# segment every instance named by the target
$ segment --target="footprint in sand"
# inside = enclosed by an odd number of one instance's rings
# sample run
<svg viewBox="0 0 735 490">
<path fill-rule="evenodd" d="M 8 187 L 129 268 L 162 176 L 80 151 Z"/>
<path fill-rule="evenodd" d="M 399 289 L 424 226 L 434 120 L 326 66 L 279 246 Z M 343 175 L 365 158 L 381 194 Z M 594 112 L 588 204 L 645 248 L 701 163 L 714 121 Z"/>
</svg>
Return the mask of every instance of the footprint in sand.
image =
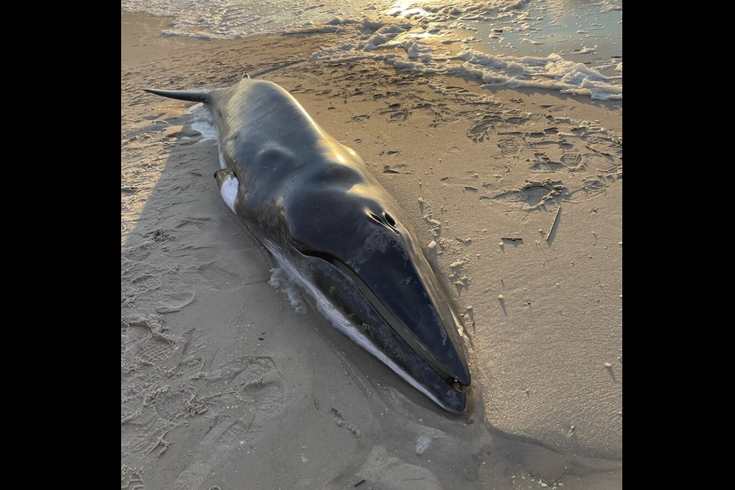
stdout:
<svg viewBox="0 0 735 490">
<path fill-rule="evenodd" d="M 205 216 L 193 216 L 182 219 L 175 227 L 178 231 L 180 229 L 189 230 L 205 230 L 210 228 L 216 224 L 216 219 L 211 216 L 203 215 Z"/>
<path fill-rule="evenodd" d="M 157 366 L 169 359 L 176 350 L 176 340 L 167 333 L 167 329 L 162 318 L 155 315 L 144 316 L 140 315 L 122 316 L 121 327 L 121 446 L 124 453 L 132 455 L 144 455 L 174 426 L 171 421 L 162 417 L 150 406 L 150 402 L 168 389 L 156 373 Z"/>
<path fill-rule="evenodd" d="M 197 447 L 190 461 L 174 482 L 174 488 L 198 488 L 214 468 L 218 464 L 236 447 L 253 444 L 260 437 L 263 422 L 269 419 L 281 411 L 285 402 L 285 396 L 282 377 L 271 357 L 238 357 L 220 365 L 206 375 L 206 384 L 197 396 L 207 405 L 199 409 L 206 419 L 207 431 L 198 443 Z"/>
<path fill-rule="evenodd" d="M 144 262 L 151 254 L 152 243 L 147 240 L 140 243 L 131 246 L 123 247 L 121 256 L 127 259 L 136 262 Z"/>
<path fill-rule="evenodd" d="M 282 376 L 272 358 L 253 356 L 224 357 L 223 361 L 210 363 L 216 359 L 198 352 L 205 346 L 195 334 L 189 331 L 180 338 L 169 337 L 163 318 L 155 315 L 123 317 L 121 327 L 122 349 L 122 419 L 121 444 L 124 454 L 137 458 L 143 458 L 151 465 L 165 454 L 180 462 L 183 469 L 166 488 L 187 489 L 200 487 L 210 473 L 235 448 L 255 443 L 263 431 L 265 422 L 281 412 L 285 404 L 286 394 Z M 121 477 L 123 484 L 143 485 L 137 475 L 133 475 L 127 466 Z M 122 461 L 123 466 L 130 465 L 130 461 Z"/>
<path fill-rule="evenodd" d="M 184 258 L 188 261 L 195 262 L 202 262 L 211 263 L 218 257 L 220 253 L 217 247 L 208 245 L 192 244 L 183 244 L 185 245 L 170 250 L 169 255 L 174 258 Z"/>
<path fill-rule="evenodd" d="M 582 155 L 575 151 L 573 152 L 564 152 L 560 159 L 561 162 L 564 166 L 569 167 L 576 169 L 579 167 L 582 162 Z"/>
<path fill-rule="evenodd" d="M 232 291 L 242 286 L 243 282 L 240 277 L 213 264 L 209 264 L 198 268 L 200 274 L 212 282 L 215 289 L 225 291 Z"/>
<path fill-rule="evenodd" d="M 505 138 L 507 139 L 502 139 L 497 142 L 497 145 L 501 150 L 502 155 L 507 156 L 511 155 L 515 155 L 519 153 L 521 149 L 522 143 L 519 139 L 515 138 Z"/>
<path fill-rule="evenodd" d="M 121 490 L 144 490 L 145 488 L 144 482 L 138 472 L 129 466 L 121 463 Z"/>
<path fill-rule="evenodd" d="M 144 365 L 150 365 L 164 360 L 171 356 L 175 350 L 175 339 L 167 334 L 163 318 L 155 315 L 144 316 L 140 315 L 131 315 L 122 317 L 121 326 L 121 341 L 122 367 L 132 372 Z"/>
<path fill-rule="evenodd" d="M 156 313 L 163 314 L 177 312 L 194 301 L 195 297 L 195 293 L 191 291 L 183 291 L 178 293 L 166 294 L 163 300 L 159 302 L 156 308 Z"/>
</svg>

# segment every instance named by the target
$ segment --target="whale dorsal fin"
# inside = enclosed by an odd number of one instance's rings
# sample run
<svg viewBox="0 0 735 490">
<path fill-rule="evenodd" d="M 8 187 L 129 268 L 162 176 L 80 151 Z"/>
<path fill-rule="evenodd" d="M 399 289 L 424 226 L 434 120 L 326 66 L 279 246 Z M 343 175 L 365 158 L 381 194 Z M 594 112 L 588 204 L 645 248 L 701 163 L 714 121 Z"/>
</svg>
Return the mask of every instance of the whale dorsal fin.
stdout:
<svg viewBox="0 0 735 490">
<path fill-rule="evenodd" d="M 188 101 L 207 103 L 211 102 L 210 90 L 170 90 L 148 89 L 143 89 L 147 92 L 157 95 L 170 98 Z"/>
</svg>

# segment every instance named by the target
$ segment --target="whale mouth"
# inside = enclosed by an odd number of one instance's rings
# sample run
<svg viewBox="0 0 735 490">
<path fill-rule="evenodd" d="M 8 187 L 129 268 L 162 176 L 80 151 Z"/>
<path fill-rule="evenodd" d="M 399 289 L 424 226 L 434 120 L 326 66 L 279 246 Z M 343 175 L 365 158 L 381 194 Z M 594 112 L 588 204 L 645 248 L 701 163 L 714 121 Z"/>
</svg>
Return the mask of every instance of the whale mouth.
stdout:
<svg viewBox="0 0 735 490">
<path fill-rule="evenodd" d="M 450 373 L 448 368 L 443 364 L 418 341 L 413 333 L 406 327 L 406 323 L 397 319 L 395 315 L 389 310 L 360 276 L 341 260 L 327 253 L 299 251 L 302 255 L 320 259 L 328 263 L 337 269 L 350 279 L 369 304 L 373 307 L 385 322 L 446 384 L 457 392 L 463 392 L 470 383 L 462 383 L 458 378 Z"/>
<path fill-rule="evenodd" d="M 399 360 L 382 345 L 369 335 L 341 308 L 335 302 L 332 296 L 328 296 L 320 286 L 299 267 L 274 243 L 266 239 L 261 241 L 271 253 L 279 267 L 304 291 L 314 300 L 316 310 L 339 331 L 359 346 L 374 356 L 418 391 L 448 412 L 459 415 L 466 411 L 469 383 L 464 384 L 448 375 L 441 379 L 437 373 L 418 353 L 406 345 L 406 349 L 410 349 L 410 353 L 420 359 L 420 364 L 406 365 Z M 313 260 L 330 268 L 349 280 L 352 285 L 352 279 L 347 278 L 342 269 L 328 262 L 324 258 L 295 251 L 301 258 Z M 366 303 L 368 300 L 360 295 Z M 447 372 L 443 368 L 438 371 Z M 390 327 L 392 333 L 394 328 Z"/>
<path fill-rule="evenodd" d="M 278 266 L 285 271 L 289 278 L 314 300 L 313 306 L 335 328 L 359 346 L 374 356 L 411 386 L 448 412 L 459 415 L 466 411 L 470 384 L 469 372 L 465 370 L 466 378 L 461 380 L 461 367 L 459 376 L 453 376 L 445 357 L 421 356 L 422 348 L 414 349 L 398 332 L 405 329 L 397 318 L 391 327 L 374 306 L 382 302 L 378 300 L 371 301 L 362 293 L 353 277 L 360 277 L 344 264 L 340 267 L 334 263 L 342 262 L 326 254 L 304 253 L 292 247 L 284 250 L 272 241 L 256 234 L 257 238 L 270 252 Z M 413 333 L 408 331 L 403 335 L 410 337 Z"/>
</svg>

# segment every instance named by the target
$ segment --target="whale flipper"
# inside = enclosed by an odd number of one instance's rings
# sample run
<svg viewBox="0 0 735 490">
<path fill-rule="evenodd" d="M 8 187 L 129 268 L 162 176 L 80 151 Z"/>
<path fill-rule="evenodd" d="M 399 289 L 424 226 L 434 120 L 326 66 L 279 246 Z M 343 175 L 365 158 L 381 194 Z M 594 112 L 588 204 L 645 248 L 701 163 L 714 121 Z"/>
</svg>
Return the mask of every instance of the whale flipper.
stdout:
<svg viewBox="0 0 735 490">
<path fill-rule="evenodd" d="M 217 182 L 218 188 L 219 186 L 221 196 L 229 208 L 234 212 L 236 212 L 235 207 L 235 199 L 236 201 L 239 186 L 239 182 L 234 172 L 230 169 L 222 169 L 215 172 L 214 176 Z"/>
</svg>

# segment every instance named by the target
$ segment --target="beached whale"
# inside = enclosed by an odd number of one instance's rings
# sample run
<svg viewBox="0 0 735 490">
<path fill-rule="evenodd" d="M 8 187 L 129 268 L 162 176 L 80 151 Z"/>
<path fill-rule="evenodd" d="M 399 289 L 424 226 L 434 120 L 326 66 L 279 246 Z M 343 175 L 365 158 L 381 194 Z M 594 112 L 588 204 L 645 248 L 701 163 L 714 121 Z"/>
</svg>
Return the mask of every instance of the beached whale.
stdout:
<svg viewBox="0 0 735 490">
<path fill-rule="evenodd" d="M 218 134 L 221 170 L 214 173 L 223 199 L 280 264 L 314 299 L 318 310 L 339 329 L 440 406 L 453 413 L 464 413 L 471 379 L 460 333 L 461 322 L 448 296 L 419 246 L 418 238 L 401 208 L 370 172 L 360 156 L 324 131 L 289 92 L 272 82 L 247 78 L 228 88 L 182 91 L 146 90 L 161 96 L 204 103 L 210 108 Z"/>
</svg>

